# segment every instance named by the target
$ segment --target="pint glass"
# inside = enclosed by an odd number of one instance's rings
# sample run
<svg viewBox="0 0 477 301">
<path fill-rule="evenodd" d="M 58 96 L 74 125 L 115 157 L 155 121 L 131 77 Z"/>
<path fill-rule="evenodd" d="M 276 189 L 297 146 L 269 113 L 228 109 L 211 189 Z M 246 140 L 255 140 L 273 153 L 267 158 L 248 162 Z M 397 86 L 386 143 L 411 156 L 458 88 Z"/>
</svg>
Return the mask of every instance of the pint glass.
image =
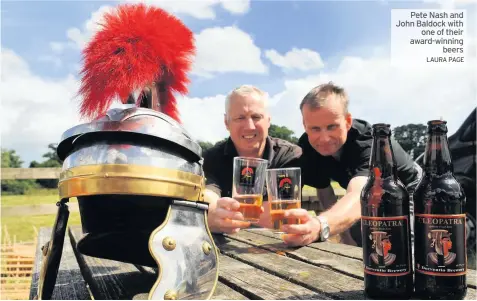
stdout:
<svg viewBox="0 0 477 301">
<path fill-rule="evenodd" d="M 240 211 L 244 217 L 245 220 L 256 224 L 260 218 L 262 202 L 263 202 L 263 192 L 265 180 L 265 174 L 268 161 L 263 159 L 242 157 L 234 157 L 233 180 L 233 188 L 232 197 L 240 203 Z"/>
<path fill-rule="evenodd" d="M 284 233 L 280 230 L 282 225 L 289 224 L 298 224 L 300 223 L 299 219 L 293 218 L 284 218 L 285 210 L 301 208 L 301 168 L 281 168 L 277 169 L 268 169 L 266 179 L 267 183 L 268 199 L 269 204 L 273 230 L 277 233 Z"/>
</svg>

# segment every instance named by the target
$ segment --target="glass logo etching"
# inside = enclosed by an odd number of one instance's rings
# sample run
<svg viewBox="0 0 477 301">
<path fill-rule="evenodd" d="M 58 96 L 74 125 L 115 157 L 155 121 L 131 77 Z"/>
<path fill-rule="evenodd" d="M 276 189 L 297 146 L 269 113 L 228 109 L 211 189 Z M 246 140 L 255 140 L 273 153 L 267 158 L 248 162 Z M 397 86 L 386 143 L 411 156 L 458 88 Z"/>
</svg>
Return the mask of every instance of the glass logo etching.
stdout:
<svg viewBox="0 0 477 301">
<path fill-rule="evenodd" d="M 240 169 L 240 177 L 239 184 L 240 186 L 249 187 L 253 187 L 255 184 L 256 171 L 256 167 L 252 166 L 242 165 Z"/>
<path fill-rule="evenodd" d="M 278 187 L 278 195 L 279 199 L 285 200 L 289 200 L 293 198 L 293 188 L 294 186 L 293 179 L 289 177 L 286 175 L 278 175 L 277 179 Z"/>
</svg>

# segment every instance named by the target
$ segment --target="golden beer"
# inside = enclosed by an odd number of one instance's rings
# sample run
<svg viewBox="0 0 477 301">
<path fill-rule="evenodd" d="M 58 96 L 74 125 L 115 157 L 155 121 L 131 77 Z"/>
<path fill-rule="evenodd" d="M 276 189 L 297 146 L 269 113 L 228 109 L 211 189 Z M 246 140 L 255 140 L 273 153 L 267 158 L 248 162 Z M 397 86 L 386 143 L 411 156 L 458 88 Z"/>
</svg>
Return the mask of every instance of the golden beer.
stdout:
<svg viewBox="0 0 477 301">
<path fill-rule="evenodd" d="M 297 209 L 301 208 L 301 200 L 274 200 L 269 202 L 270 204 L 270 212 L 272 223 L 273 228 L 276 232 L 280 232 L 281 226 L 287 224 L 299 224 L 300 220 L 296 218 L 285 218 L 284 216 L 285 210 L 293 209 Z"/>
<path fill-rule="evenodd" d="M 261 208 L 263 200 L 263 196 L 260 194 L 250 194 L 246 195 L 237 195 L 233 197 L 241 204 L 239 210 L 242 214 L 245 220 L 255 224 L 259 221 L 261 213 Z"/>
</svg>

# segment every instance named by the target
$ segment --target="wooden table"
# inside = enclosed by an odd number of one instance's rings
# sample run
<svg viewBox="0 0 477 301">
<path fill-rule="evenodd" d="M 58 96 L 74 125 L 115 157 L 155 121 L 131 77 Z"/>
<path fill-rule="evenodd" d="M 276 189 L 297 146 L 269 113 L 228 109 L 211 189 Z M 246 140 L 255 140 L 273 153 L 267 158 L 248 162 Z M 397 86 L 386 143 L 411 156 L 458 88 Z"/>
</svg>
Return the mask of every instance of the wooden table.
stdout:
<svg viewBox="0 0 477 301">
<path fill-rule="evenodd" d="M 219 281 L 213 299 L 233 299 L 237 300 L 254 299 L 363 299 L 363 273 L 361 248 L 328 242 L 312 244 L 306 247 L 296 248 L 286 248 L 279 238 L 270 231 L 261 229 L 250 229 L 231 236 L 214 235 L 215 241 L 220 250 L 219 263 Z M 147 299 L 148 293 L 156 279 L 155 269 L 85 256 L 76 252 L 75 246 L 82 233 L 79 227 L 68 228 L 69 239 L 65 239 L 63 254 L 53 298 L 62 300 L 71 299 L 81 300 L 90 299 Z M 51 229 L 41 228 L 39 234 L 36 262 L 32 282 L 30 300 L 35 297 L 38 285 L 38 274 L 41 261 L 40 248 L 49 238 Z M 476 270 L 469 270 L 467 300 L 476 300 Z"/>
</svg>

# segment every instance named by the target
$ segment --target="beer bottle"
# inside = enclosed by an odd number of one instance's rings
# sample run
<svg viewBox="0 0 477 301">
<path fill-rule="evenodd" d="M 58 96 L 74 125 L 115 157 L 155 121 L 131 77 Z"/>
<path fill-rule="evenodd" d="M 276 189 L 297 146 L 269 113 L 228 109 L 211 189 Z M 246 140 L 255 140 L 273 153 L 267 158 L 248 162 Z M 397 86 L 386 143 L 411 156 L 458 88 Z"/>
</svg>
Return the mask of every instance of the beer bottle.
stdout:
<svg viewBox="0 0 477 301">
<path fill-rule="evenodd" d="M 466 294 L 466 271 L 467 267 L 466 256 L 465 226 L 466 222 L 465 207 L 466 198 L 462 188 L 454 176 L 451 156 L 448 146 L 446 121 L 434 120 L 428 122 L 428 139 L 425 151 L 424 162 L 424 174 L 414 193 L 415 207 L 415 280 L 416 292 L 421 298 L 432 299 L 463 299 Z"/>
<path fill-rule="evenodd" d="M 409 194 L 397 176 L 397 167 L 391 143 L 391 135 L 390 124 L 373 124 L 373 133 L 372 155 L 370 161 L 370 174 L 369 179 L 361 193 L 361 216 L 365 293 L 369 298 L 378 299 L 410 299 L 413 291 L 413 279 L 411 257 L 410 224 L 409 211 Z"/>
</svg>

